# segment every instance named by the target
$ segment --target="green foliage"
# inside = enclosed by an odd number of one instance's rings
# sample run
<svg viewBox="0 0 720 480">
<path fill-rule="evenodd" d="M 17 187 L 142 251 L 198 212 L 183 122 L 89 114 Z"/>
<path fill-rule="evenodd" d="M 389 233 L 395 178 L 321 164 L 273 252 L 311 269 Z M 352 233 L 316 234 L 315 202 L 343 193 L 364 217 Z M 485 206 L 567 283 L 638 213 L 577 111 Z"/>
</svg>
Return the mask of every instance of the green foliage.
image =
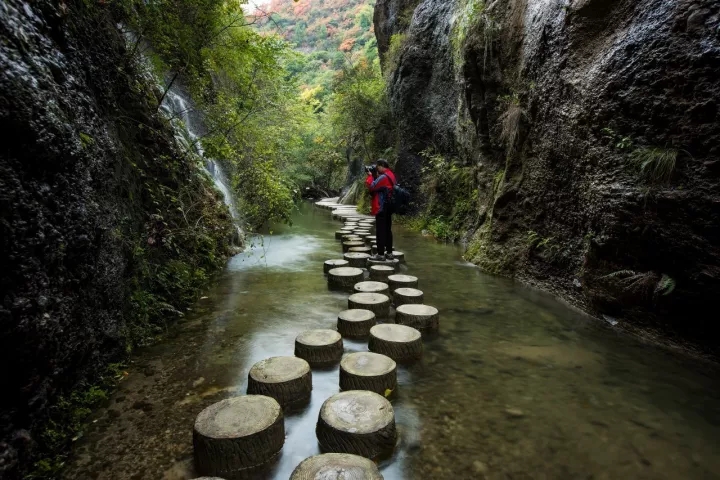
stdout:
<svg viewBox="0 0 720 480">
<path fill-rule="evenodd" d="M 666 296 L 671 294 L 674 290 L 676 286 L 676 282 L 673 278 L 666 274 L 658 274 L 652 271 L 648 272 L 638 272 L 631 270 L 620 270 L 600 277 L 600 280 L 607 282 L 611 287 L 636 298 L 655 299 L 659 296 Z"/>
<path fill-rule="evenodd" d="M 679 150 L 653 147 L 641 147 L 633 151 L 630 157 L 631 161 L 639 170 L 641 175 L 649 181 L 653 183 L 658 183 L 667 182 L 671 177 L 675 167 Z"/>
<path fill-rule="evenodd" d="M 399 33 L 391 36 L 388 49 L 385 55 L 385 60 L 383 68 L 385 76 L 389 78 L 399 64 L 400 57 L 407 41 L 407 35 L 403 33 Z"/>
<path fill-rule="evenodd" d="M 631 137 L 618 135 L 614 130 L 608 127 L 606 127 L 601 130 L 602 137 L 612 145 L 616 149 L 621 151 L 623 150 L 627 150 L 633 147 L 633 142 Z"/>
<path fill-rule="evenodd" d="M 458 15 L 452 29 L 450 37 L 453 58 L 457 71 L 464 65 L 464 58 L 462 52 L 464 47 L 471 39 L 476 42 L 480 43 L 485 53 L 485 58 L 487 60 L 491 44 L 496 37 L 499 30 L 499 25 L 489 16 L 484 13 L 485 7 L 485 2 L 481 0 L 461 0 L 458 9 Z"/>
</svg>

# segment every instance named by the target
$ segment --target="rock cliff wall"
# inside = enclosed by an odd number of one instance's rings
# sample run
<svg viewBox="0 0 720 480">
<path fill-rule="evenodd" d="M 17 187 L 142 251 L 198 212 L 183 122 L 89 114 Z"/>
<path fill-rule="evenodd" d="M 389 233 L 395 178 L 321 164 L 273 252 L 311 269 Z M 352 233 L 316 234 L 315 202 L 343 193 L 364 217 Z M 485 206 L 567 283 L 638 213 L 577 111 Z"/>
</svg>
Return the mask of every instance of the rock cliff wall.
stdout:
<svg viewBox="0 0 720 480">
<path fill-rule="evenodd" d="M 82 395 L 107 364 L 152 336 L 179 315 L 212 273 L 223 266 L 233 228 L 228 211 L 197 158 L 178 148 L 170 122 L 156 112 L 162 93 L 142 70 L 117 25 L 122 17 L 109 2 L 66 2 L 6 0 L 0 3 L 0 130 L 3 134 L 0 169 L 0 362 L 5 368 L 0 406 L 0 477 L 13 478 L 32 468 L 32 463 L 50 450 L 61 449 L 79 412 L 66 409 L 87 406 L 74 404 Z M 52 470 L 51 459 L 40 465 Z"/>
<path fill-rule="evenodd" d="M 488 272 L 512 276 L 552 292 L 611 323 L 645 334 L 661 331 L 668 341 L 690 341 L 715 349 L 710 317 L 720 285 L 720 119 L 718 112 L 720 65 L 720 5 L 710 0 L 662 2 L 647 0 L 436 0 L 378 0 L 375 11 L 376 33 L 388 78 L 392 109 L 399 129 L 399 156 L 396 168 L 402 180 L 422 185 L 421 168 L 427 165 L 420 153 L 427 149 L 454 159 L 473 171 L 472 213 L 464 219 L 468 258 Z"/>
</svg>

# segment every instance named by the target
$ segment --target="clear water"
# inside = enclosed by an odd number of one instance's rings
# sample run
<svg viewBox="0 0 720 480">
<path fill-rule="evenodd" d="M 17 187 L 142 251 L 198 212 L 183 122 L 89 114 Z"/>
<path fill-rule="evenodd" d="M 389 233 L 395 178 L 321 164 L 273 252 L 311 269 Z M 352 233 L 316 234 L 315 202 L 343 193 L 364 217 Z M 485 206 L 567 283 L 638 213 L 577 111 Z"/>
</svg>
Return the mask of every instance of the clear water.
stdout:
<svg viewBox="0 0 720 480">
<path fill-rule="evenodd" d="M 618 479 L 622 478 L 677 479 L 720 478 L 720 403 L 717 368 L 627 338 L 552 299 L 499 278 L 484 275 L 461 259 L 460 250 L 397 228 L 397 248 L 407 253 L 407 272 L 419 277 L 426 302 L 441 309 L 441 334 L 427 344 L 422 362 L 399 369 L 399 393 L 393 403 L 401 439 L 393 456 L 379 466 L 386 479 Z M 294 227 L 283 227 L 247 252 L 232 259 L 221 279 L 162 343 L 139 353 L 109 405 L 97 413 L 86 436 L 79 441 L 65 478 L 134 479 L 192 479 L 192 423 L 198 412 L 211 403 L 245 392 L 248 371 L 255 362 L 274 355 L 292 355 L 295 336 L 305 329 L 334 327 L 337 313 L 346 308 L 346 295 L 327 291 L 321 262 L 339 257 L 340 247 L 332 234 L 338 227 L 326 211 L 307 206 L 296 216 Z M 286 414 L 286 444 L 272 472 L 260 478 L 287 479 L 298 462 L 318 452 L 314 429 L 321 403 L 338 390 L 338 368 L 313 371 L 313 401 L 303 410 Z M 364 342 L 345 341 L 346 352 L 367 350 Z"/>
</svg>

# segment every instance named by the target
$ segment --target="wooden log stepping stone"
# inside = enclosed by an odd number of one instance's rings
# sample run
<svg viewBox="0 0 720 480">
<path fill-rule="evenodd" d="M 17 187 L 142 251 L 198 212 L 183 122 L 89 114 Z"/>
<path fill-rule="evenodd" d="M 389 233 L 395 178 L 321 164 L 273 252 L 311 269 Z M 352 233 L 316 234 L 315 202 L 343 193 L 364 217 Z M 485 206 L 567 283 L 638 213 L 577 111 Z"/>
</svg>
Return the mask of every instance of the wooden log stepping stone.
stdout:
<svg viewBox="0 0 720 480">
<path fill-rule="evenodd" d="M 267 396 L 257 395 L 248 395 L 230 398 L 211 405 L 200 412 L 194 423 L 193 438 L 195 468 L 200 475 L 213 476 L 232 477 L 243 471 L 266 463 L 279 453 L 283 446 L 285 437 L 284 420 L 282 408 L 276 400 Z"/>
<path fill-rule="evenodd" d="M 406 304 L 396 307 L 396 313 L 395 320 L 397 324 L 412 327 L 418 330 L 422 333 L 430 333 L 438 330 L 439 326 L 439 313 L 437 308 L 431 306 L 418 304 Z M 400 291 L 405 289 L 397 289 L 395 295 Z"/>
<path fill-rule="evenodd" d="M 391 292 L 393 292 L 398 288 L 418 288 L 418 278 L 414 276 L 399 274 L 388 276 L 388 282 Z"/>
<path fill-rule="evenodd" d="M 380 473 L 377 466 L 373 461 L 358 455 L 339 453 L 327 453 L 310 457 L 299 464 L 292 473 L 290 480 L 383 480 L 384 478 Z"/>
<path fill-rule="evenodd" d="M 404 252 L 398 251 L 393 250 L 392 255 L 393 253 L 394 258 L 400 261 L 400 262 L 404 262 L 405 260 L 405 256 Z"/>
<path fill-rule="evenodd" d="M 370 351 L 388 356 L 394 360 L 404 362 L 415 360 L 422 356 L 423 346 L 420 332 L 416 329 L 405 325 L 387 324 L 379 324 L 371 328 L 368 347 Z"/>
<path fill-rule="evenodd" d="M 349 253 L 355 252 L 358 253 L 365 253 L 370 254 L 371 252 L 371 248 L 369 247 L 352 247 L 349 249 Z"/>
<path fill-rule="evenodd" d="M 380 293 L 355 293 L 348 298 L 348 309 L 363 309 L 372 311 L 378 318 L 387 318 L 389 314 L 390 300 L 388 296 Z"/>
<path fill-rule="evenodd" d="M 342 267 L 329 270 L 328 275 L 328 285 L 332 288 L 346 289 L 349 290 L 357 283 L 364 279 L 364 273 L 362 269 L 347 266 L 349 267 Z"/>
<path fill-rule="evenodd" d="M 363 238 L 359 236 L 354 234 L 347 234 L 342 237 L 343 242 L 356 241 L 361 241 L 362 239 Z"/>
<path fill-rule="evenodd" d="M 339 240 L 340 240 L 346 235 L 352 234 L 352 230 L 342 230 L 342 229 L 335 232 L 335 238 Z"/>
<path fill-rule="evenodd" d="M 386 283 L 374 281 L 364 281 L 358 283 L 354 285 L 354 292 L 359 293 L 379 293 L 384 295 L 389 296 L 389 287 Z"/>
<path fill-rule="evenodd" d="M 371 352 L 359 352 L 349 354 L 342 358 L 340 365 L 339 383 L 341 390 L 368 390 L 387 397 L 397 388 L 397 375 L 396 362 L 387 356 Z"/>
<path fill-rule="evenodd" d="M 360 338 L 369 336 L 370 329 L 376 324 L 376 316 L 372 311 L 363 309 L 350 309 L 342 312 L 338 315 L 337 326 L 337 330 L 342 336 L 352 338 Z"/>
<path fill-rule="evenodd" d="M 312 388 L 312 374 L 308 362 L 299 357 L 279 356 L 262 360 L 253 365 L 248 375 L 248 394 L 255 394 L 264 395 L 274 398 L 283 407 L 309 399 Z"/>
<path fill-rule="evenodd" d="M 295 340 L 295 356 L 305 360 L 312 366 L 326 366 L 335 364 L 342 358 L 343 350 L 343 344 L 341 334 L 334 330 L 326 329 L 318 329 L 304 332 L 298 335 Z"/>
<path fill-rule="evenodd" d="M 318 441 L 323 452 L 350 453 L 373 459 L 389 454 L 394 448 L 397 436 L 393 408 L 389 401 L 379 394 L 369 391 L 352 390 L 335 394 L 324 402 L 321 408 L 316 429 Z"/>
<path fill-rule="evenodd" d="M 394 274 L 395 270 L 393 267 L 384 265 L 376 265 L 369 268 L 370 276 L 370 280 L 386 283 L 388 283 L 388 277 L 393 274 Z"/>
<path fill-rule="evenodd" d="M 390 266 L 394 268 L 396 272 L 399 271 L 399 267 L 400 263 L 398 259 L 390 260 L 375 260 L 369 259 L 368 261 L 368 265 L 369 267 L 377 265 L 383 265 Z M 377 252 L 377 249 L 375 247 L 374 252 Z"/>
<path fill-rule="evenodd" d="M 376 239 L 376 236 L 374 235 L 368 235 L 364 237 L 364 239 L 365 243 L 369 246 L 371 246 L 375 243 Z"/>
<path fill-rule="evenodd" d="M 348 261 L 350 267 L 361 268 L 366 268 L 367 261 L 370 257 L 370 253 L 352 252 L 348 252 L 343 255 L 344 259 Z"/>
<path fill-rule="evenodd" d="M 360 247 L 364 246 L 364 242 L 363 242 L 359 240 L 353 240 L 349 241 L 344 241 L 342 245 L 343 247 L 343 253 L 347 253 L 351 247 Z"/>
<path fill-rule="evenodd" d="M 417 289 L 411 288 L 401 287 L 403 288 L 397 288 L 393 293 L 393 304 L 396 308 L 403 305 L 408 304 L 423 304 L 424 300 L 424 296 L 423 292 Z"/>
<path fill-rule="evenodd" d="M 333 260 L 328 260 L 324 262 L 323 269 L 324 274 L 328 274 L 329 271 L 335 268 L 337 268 L 349 266 L 349 261 L 342 259 L 331 259 Z"/>
</svg>

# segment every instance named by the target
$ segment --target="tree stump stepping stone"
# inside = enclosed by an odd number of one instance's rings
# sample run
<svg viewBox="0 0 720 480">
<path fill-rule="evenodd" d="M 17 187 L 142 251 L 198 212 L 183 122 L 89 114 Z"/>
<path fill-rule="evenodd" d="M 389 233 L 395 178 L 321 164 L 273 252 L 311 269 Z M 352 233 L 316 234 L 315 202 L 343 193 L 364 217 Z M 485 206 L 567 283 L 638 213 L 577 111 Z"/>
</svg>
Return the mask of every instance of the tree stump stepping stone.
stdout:
<svg viewBox="0 0 720 480">
<path fill-rule="evenodd" d="M 225 399 L 202 410 L 195 420 L 193 434 L 194 458 L 196 470 L 200 475 L 229 477 L 267 462 L 280 452 L 284 443 L 285 435 L 283 411 L 279 403 L 271 397 L 259 395 L 248 395 Z"/>
<path fill-rule="evenodd" d="M 334 330 L 326 329 L 316 329 L 303 332 L 296 337 L 295 342 L 295 356 L 305 360 L 312 366 L 327 366 L 335 364 L 342 358 L 343 350 L 343 344 L 341 334 Z"/>
<path fill-rule="evenodd" d="M 379 394 L 369 391 L 352 390 L 335 394 L 324 402 L 321 408 L 316 429 L 318 441 L 323 452 L 346 453 L 356 454 L 370 459 L 374 459 L 391 453 L 394 448 L 397 436 L 393 408 L 389 401 Z"/>
<path fill-rule="evenodd" d="M 409 326 L 418 330 L 422 333 L 436 332 L 439 328 L 439 312 L 437 308 L 431 306 L 418 304 L 405 304 L 400 306 L 396 307 L 396 313 L 395 320 L 397 324 Z M 396 290 L 397 293 L 400 289 Z"/>
<path fill-rule="evenodd" d="M 396 362 L 387 356 L 371 352 L 358 352 L 349 354 L 342 358 L 340 365 L 339 383 L 341 390 L 368 390 L 387 397 L 397 388 L 397 373 Z"/>
<path fill-rule="evenodd" d="M 301 358 L 288 356 L 279 356 L 262 360 L 253 365 L 248 375 L 248 394 L 255 394 L 264 395 L 274 398 L 283 407 L 309 399 L 312 388 L 312 375 L 309 363 Z"/>
<path fill-rule="evenodd" d="M 400 261 L 401 263 L 405 261 L 405 253 L 400 251 L 397 251 L 393 250 L 393 253 L 392 253 L 395 258 L 396 259 Z"/>
<path fill-rule="evenodd" d="M 349 290 L 357 283 L 364 279 L 364 273 L 362 269 L 347 266 L 349 267 L 342 267 L 329 270 L 328 275 L 328 285 L 332 288 L 346 289 Z"/>
<path fill-rule="evenodd" d="M 335 232 L 335 237 L 337 240 L 341 240 L 345 235 L 351 234 L 353 233 L 352 230 L 344 230 L 342 229 Z"/>
<path fill-rule="evenodd" d="M 374 281 L 364 281 L 356 284 L 353 288 L 355 293 L 379 293 L 384 295 L 389 296 L 389 287 L 386 283 Z"/>
<path fill-rule="evenodd" d="M 324 262 L 323 269 L 324 274 L 328 274 L 331 269 L 349 266 L 349 261 L 342 259 L 331 259 L 333 260 L 328 260 Z"/>
<path fill-rule="evenodd" d="M 306 459 L 297 466 L 291 475 L 290 480 L 383 480 L 384 478 L 380 473 L 377 466 L 373 461 L 358 455 L 339 453 L 327 453 L 314 456 Z"/>
<path fill-rule="evenodd" d="M 394 274 L 395 270 L 393 266 L 380 265 L 376 265 L 369 268 L 370 278 L 371 280 L 386 283 L 388 283 L 388 277 Z"/>
<path fill-rule="evenodd" d="M 399 274 L 388 276 L 388 282 L 391 292 L 393 292 L 398 288 L 418 288 L 418 278 L 414 276 Z"/>
<path fill-rule="evenodd" d="M 368 347 L 370 351 L 388 356 L 394 360 L 404 362 L 415 360 L 422 356 L 423 348 L 421 333 L 416 329 L 405 325 L 387 324 L 379 324 L 371 328 Z"/>
<path fill-rule="evenodd" d="M 374 235 L 368 235 L 364 237 L 365 244 L 371 247 L 372 247 L 376 240 L 376 236 Z"/>
<path fill-rule="evenodd" d="M 355 252 L 360 253 L 365 253 L 370 254 L 371 252 L 371 248 L 369 247 L 352 247 L 349 249 L 349 253 Z"/>
<path fill-rule="evenodd" d="M 350 338 L 360 338 L 369 336 L 370 329 L 376 324 L 376 316 L 372 311 L 363 309 L 350 309 L 342 312 L 338 315 L 337 330 L 342 336 Z"/>
<path fill-rule="evenodd" d="M 372 311 L 376 316 L 378 318 L 386 318 L 389 316 L 390 298 L 386 295 L 378 293 L 354 293 L 348 299 L 348 309 L 363 309 Z"/>
<path fill-rule="evenodd" d="M 424 296 L 423 292 L 417 289 L 411 288 L 403 287 L 401 288 L 397 288 L 393 293 L 393 305 L 397 308 L 400 306 L 407 304 L 423 304 L 424 300 Z"/>
<path fill-rule="evenodd" d="M 345 242 L 358 241 L 362 241 L 362 237 L 358 236 L 353 233 L 354 234 L 347 234 L 342 236 L 343 243 Z"/>
<path fill-rule="evenodd" d="M 348 252 L 343 255 L 344 259 L 348 261 L 350 267 L 361 268 L 365 268 L 367 261 L 370 257 L 370 253 L 354 252 Z"/>
<path fill-rule="evenodd" d="M 377 265 L 383 265 L 390 266 L 394 268 L 396 272 L 399 271 L 399 266 L 400 262 L 396 259 L 392 260 L 375 260 L 369 259 L 368 262 L 368 266 L 371 267 Z M 377 252 L 377 248 L 375 248 L 373 252 Z"/>
<path fill-rule="evenodd" d="M 363 242 L 359 240 L 353 240 L 349 241 L 344 241 L 342 245 L 343 247 L 343 253 L 348 253 L 350 247 L 361 247 L 365 246 L 364 242 Z"/>
</svg>

